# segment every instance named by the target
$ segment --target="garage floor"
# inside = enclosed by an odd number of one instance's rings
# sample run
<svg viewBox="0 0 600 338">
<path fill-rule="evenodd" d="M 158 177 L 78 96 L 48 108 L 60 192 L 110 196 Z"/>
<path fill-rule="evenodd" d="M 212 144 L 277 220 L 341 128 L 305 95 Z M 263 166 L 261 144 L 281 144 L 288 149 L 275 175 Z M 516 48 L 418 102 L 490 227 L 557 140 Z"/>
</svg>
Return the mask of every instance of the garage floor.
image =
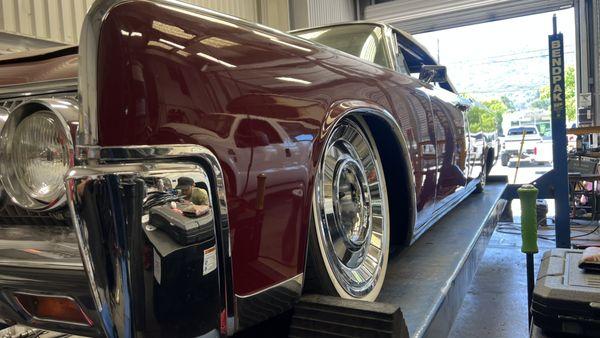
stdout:
<svg viewBox="0 0 600 338">
<path fill-rule="evenodd" d="M 491 238 L 483 258 L 479 265 L 477 273 L 464 300 L 460 311 L 455 321 L 449 337 L 456 338 L 461 337 L 481 337 L 498 338 L 502 337 L 511 338 L 528 337 L 526 268 L 525 255 L 520 252 L 521 239 L 519 235 L 507 234 L 496 231 Z M 541 239 L 538 243 L 540 253 L 535 256 L 536 276 L 542 252 L 554 248 L 554 242 Z"/>
</svg>

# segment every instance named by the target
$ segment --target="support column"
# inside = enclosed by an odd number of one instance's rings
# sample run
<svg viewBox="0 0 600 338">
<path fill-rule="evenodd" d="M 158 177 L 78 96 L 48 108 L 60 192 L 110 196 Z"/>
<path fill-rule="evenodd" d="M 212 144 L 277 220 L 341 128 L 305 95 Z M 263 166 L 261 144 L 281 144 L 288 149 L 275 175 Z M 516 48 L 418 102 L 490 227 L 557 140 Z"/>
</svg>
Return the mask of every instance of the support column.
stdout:
<svg viewBox="0 0 600 338">
<path fill-rule="evenodd" d="M 577 56 L 577 94 L 578 122 L 578 126 L 587 126 L 600 125 L 600 17 L 600 0 L 574 0 L 575 9 Z M 591 140 L 595 146 L 600 145 L 600 139 Z"/>
</svg>

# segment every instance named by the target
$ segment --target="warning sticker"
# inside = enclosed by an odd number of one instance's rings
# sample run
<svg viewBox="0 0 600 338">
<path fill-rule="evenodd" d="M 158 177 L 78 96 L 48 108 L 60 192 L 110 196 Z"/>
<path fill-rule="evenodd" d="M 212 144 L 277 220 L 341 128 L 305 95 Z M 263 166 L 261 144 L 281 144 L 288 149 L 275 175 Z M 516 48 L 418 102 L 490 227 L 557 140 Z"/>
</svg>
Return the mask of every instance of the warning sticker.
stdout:
<svg viewBox="0 0 600 338">
<path fill-rule="evenodd" d="M 205 275 L 215 270 L 217 266 L 216 251 L 216 247 L 214 246 L 210 248 L 205 250 L 204 251 L 204 258 L 203 271 L 203 275 Z"/>
<path fill-rule="evenodd" d="M 156 250 L 153 250 L 153 264 L 154 276 L 159 285 L 160 283 L 161 285 L 161 258 L 159 254 L 158 254 Z"/>
</svg>

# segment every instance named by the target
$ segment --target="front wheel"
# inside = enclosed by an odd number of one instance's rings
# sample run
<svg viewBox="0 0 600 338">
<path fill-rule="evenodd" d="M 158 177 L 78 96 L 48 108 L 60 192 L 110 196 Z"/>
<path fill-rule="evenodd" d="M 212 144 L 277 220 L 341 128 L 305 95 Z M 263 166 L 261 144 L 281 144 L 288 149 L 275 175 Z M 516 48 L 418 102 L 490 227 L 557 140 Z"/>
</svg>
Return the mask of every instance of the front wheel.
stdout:
<svg viewBox="0 0 600 338">
<path fill-rule="evenodd" d="M 348 298 L 375 301 L 382 287 L 389 257 L 390 231 L 386 188 L 383 167 L 374 141 L 368 130 L 352 120 L 344 120 L 336 126 L 328 140 L 316 175 L 313 205 L 313 214 L 310 232 L 306 287 L 309 291 Z"/>
<path fill-rule="evenodd" d="M 501 162 L 502 166 L 508 166 L 510 159 L 510 157 L 506 154 L 502 154 L 501 157 Z"/>
<path fill-rule="evenodd" d="M 482 165 L 482 171 L 479 178 L 479 181 L 476 186 L 475 191 L 477 193 L 479 193 L 483 192 L 486 184 L 488 173 L 488 163 L 487 156 L 485 156 Z"/>
</svg>

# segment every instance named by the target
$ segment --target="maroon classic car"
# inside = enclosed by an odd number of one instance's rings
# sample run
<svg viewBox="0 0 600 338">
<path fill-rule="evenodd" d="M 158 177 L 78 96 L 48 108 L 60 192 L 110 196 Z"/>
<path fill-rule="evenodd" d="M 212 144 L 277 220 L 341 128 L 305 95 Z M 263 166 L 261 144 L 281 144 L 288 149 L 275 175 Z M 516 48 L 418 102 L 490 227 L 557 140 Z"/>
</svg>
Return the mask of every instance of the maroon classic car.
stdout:
<svg viewBox="0 0 600 338">
<path fill-rule="evenodd" d="M 480 122 L 465 119 L 472 103 L 458 96 L 441 66 L 410 36 L 387 25 L 368 23 L 344 24 L 286 33 L 176 1 L 99 0 L 93 5 L 85 20 L 79 45 L 0 57 L 0 270 L 0 321 L 91 336 L 190 336 L 231 334 L 291 308 L 302 293 L 313 292 L 369 301 L 378 299 L 392 248 L 409 245 L 471 192 L 482 190 L 495 153 L 478 136 Z"/>
</svg>

